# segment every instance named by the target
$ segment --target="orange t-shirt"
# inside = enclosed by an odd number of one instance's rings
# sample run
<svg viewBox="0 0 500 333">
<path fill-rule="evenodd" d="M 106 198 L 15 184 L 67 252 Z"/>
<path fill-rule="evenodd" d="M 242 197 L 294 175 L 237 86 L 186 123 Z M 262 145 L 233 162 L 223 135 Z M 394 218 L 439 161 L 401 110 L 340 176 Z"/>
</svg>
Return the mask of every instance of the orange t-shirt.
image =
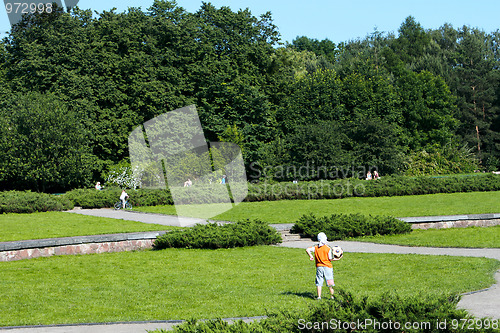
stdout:
<svg viewBox="0 0 500 333">
<path fill-rule="evenodd" d="M 329 258 L 329 253 L 331 249 L 329 246 L 325 245 L 318 247 L 316 244 L 315 248 L 315 252 L 314 250 L 316 265 L 317 267 L 321 266 L 328 267 L 332 268 L 333 267 L 331 262 Z"/>
</svg>

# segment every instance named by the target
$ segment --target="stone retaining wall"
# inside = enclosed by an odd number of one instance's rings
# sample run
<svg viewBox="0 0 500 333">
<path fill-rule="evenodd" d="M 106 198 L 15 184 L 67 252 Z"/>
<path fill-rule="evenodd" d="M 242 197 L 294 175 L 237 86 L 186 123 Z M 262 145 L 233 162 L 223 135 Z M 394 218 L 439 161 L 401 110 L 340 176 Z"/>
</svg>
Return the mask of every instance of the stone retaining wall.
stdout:
<svg viewBox="0 0 500 333">
<path fill-rule="evenodd" d="M 500 214 L 470 214 L 468 215 L 459 215 L 437 216 L 413 217 L 398 218 L 401 220 L 412 224 L 412 229 L 428 229 L 433 228 L 437 229 L 444 228 L 456 228 L 471 227 L 475 226 L 480 227 L 486 227 L 500 225 Z"/>
<path fill-rule="evenodd" d="M 434 228 L 434 229 L 449 228 L 455 228 L 474 227 L 472 226 L 481 227 L 486 227 L 500 225 L 500 219 L 493 219 L 491 220 L 470 220 L 448 221 L 436 222 L 416 223 L 412 223 L 412 229 L 425 229 L 423 230 Z"/>
<path fill-rule="evenodd" d="M 50 239 L 30 240 L 7 242 L 0 242 L 0 262 L 28 259 L 58 255 L 96 254 L 110 252 L 116 252 L 140 250 L 151 248 L 156 237 L 166 232 L 162 232 L 150 232 L 117 234 L 56 238 Z"/>
<path fill-rule="evenodd" d="M 99 253 L 117 252 L 138 250 L 152 248 L 154 240 L 150 239 L 146 239 L 142 240 L 135 240 L 114 242 L 94 243 L 71 245 L 53 247 L 35 248 L 15 250 L 5 251 L 0 251 L 0 262 L 12 261 L 42 257 L 47 257 L 57 255 L 100 254 Z"/>
</svg>

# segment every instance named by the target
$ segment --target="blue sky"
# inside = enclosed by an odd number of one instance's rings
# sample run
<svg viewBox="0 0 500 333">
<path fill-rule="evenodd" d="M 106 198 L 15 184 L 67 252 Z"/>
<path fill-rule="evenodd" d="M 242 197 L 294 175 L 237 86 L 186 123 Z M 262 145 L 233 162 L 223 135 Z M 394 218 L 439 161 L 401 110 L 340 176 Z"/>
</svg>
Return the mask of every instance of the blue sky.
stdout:
<svg viewBox="0 0 500 333">
<path fill-rule="evenodd" d="M 419 0 L 415 1 L 393 0 L 372 1 L 362 0 L 311 0 L 307 1 L 287 0 L 214 0 L 209 1 L 217 7 L 228 6 L 235 10 L 242 8 L 249 8 L 254 16 L 259 16 L 267 11 L 271 11 L 275 23 L 278 27 L 284 41 L 291 41 L 298 36 L 306 36 L 311 38 L 322 39 L 328 38 L 336 43 L 364 37 L 376 28 L 382 32 L 396 32 L 406 16 L 412 15 L 425 29 L 441 27 L 444 23 L 450 23 L 456 28 L 465 25 L 479 28 L 487 32 L 495 31 L 500 28 L 500 21 L 498 17 L 500 10 L 500 0 L 481 0 L 477 1 L 463 0 Z M 123 12 L 129 7 L 141 7 L 144 11 L 152 4 L 154 0 L 79 0 L 78 7 L 86 9 L 90 8 L 99 12 L 116 7 L 119 12 Z M 190 12 L 194 12 L 200 8 L 201 0 L 177 0 L 178 4 Z M 0 27 L 1 37 L 5 36 L 4 32 L 10 29 L 8 18 L 4 8 L 0 8 Z M 36 2 L 36 0 L 18 0 L 28 2 Z"/>
</svg>

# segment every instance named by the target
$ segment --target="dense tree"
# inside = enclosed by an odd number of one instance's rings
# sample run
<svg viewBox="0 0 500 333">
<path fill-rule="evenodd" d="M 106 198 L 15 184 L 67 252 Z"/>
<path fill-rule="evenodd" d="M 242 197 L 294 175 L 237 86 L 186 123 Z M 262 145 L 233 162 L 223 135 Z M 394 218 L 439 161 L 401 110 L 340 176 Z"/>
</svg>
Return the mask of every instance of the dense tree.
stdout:
<svg viewBox="0 0 500 333">
<path fill-rule="evenodd" d="M 1 115 L 0 130 L 0 188 L 9 188 L 30 189 L 38 191 L 57 191 L 90 184 L 95 161 L 92 157 L 87 142 L 86 132 L 74 113 L 68 110 L 64 103 L 51 94 L 27 93 L 14 95 L 8 102 L 3 104 L 0 110 Z"/>
<path fill-rule="evenodd" d="M 311 39 L 305 36 L 300 37 L 292 41 L 292 47 L 299 51 L 309 51 L 315 53 L 319 57 L 323 57 L 327 62 L 334 63 L 339 52 L 339 51 L 335 43 L 334 43 L 328 39 L 325 39 L 320 41 L 316 39 Z"/>
<path fill-rule="evenodd" d="M 424 55 L 429 45 L 431 40 L 430 36 L 416 20 L 411 16 L 407 17 L 398 30 L 399 34 L 392 44 L 393 48 L 403 62 L 407 64 L 411 64 Z"/>
<path fill-rule="evenodd" d="M 311 163 L 328 166 L 376 166 L 384 173 L 402 172 L 407 158 L 428 154 L 453 159 L 453 155 L 441 153 L 440 147 L 466 147 L 482 159 L 482 167 L 494 169 L 500 167 L 500 137 L 499 32 L 488 33 L 467 27 L 456 29 L 447 24 L 436 30 L 425 30 L 411 15 L 402 23 L 397 35 L 375 31 L 364 38 L 336 44 L 327 39 L 321 41 L 303 36 L 285 45 L 280 44 L 279 32 L 268 12 L 257 19 L 248 9 L 236 11 L 204 2 L 196 13 L 187 12 L 174 1 L 156 0 L 146 12 L 133 7 L 120 14 L 113 9 L 93 16 L 91 11 L 75 9 L 69 14 L 58 8 L 51 13 L 29 15 L 13 28 L 0 49 L 0 107 L 2 111 L 0 144 L 4 149 L 0 170 L 1 185 L 14 184 L 40 190 L 61 187 L 64 179 L 69 187 L 86 184 L 91 173 L 96 177 L 112 165 L 128 160 L 127 138 L 133 128 L 163 113 L 191 104 L 196 104 L 207 141 L 230 141 L 240 143 L 250 176 L 254 169 L 287 165 L 299 166 Z M 61 170 L 43 169 L 60 148 L 54 144 L 36 154 L 49 155 L 37 165 L 33 154 L 19 159 L 14 155 L 19 146 L 11 145 L 9 140 L 21 135 L 18 128 L 33 136 L 32 140 L 51 141 L 35 128 L 27 129 L 19 125 L 29 117 L 45 124 L 58 120 L 63 109 L 69 116 L 52 133 L 61 133 L 69 120 L 77 125 L 70 133 L 76 143 L 85 138 L 82 152 L 70 145 L 69 161 Z M 91 171 L 84 160 L 76 161 L 75 150 L 92 162 Z M 82 174 L 75 174 L 73 167 L 80 163 Z"/>
</svg>

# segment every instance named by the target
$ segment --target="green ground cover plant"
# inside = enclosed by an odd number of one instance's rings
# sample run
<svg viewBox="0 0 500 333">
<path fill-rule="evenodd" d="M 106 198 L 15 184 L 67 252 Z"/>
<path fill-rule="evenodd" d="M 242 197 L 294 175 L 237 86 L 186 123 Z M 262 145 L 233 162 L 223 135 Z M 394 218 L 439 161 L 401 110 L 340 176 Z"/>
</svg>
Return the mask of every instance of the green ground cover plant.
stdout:
<svg viewBox="0 0 500 333">
<path fill-rule="evenodd" d="M 145 251 L 76 256 L 61 256 L 0 263 L 0 326 L 153 320 L 230 317 L 264 315 L 269 311 L 278 311 L 283 308 L 296 312 L 316 302 L 314 282 L 315 268 L 303 250 L 271 246 L 256 246 L 240 248 L 209 250 L 168 249 L 159 251 Z M 358 296 L 378 297 L 394 290 L 402 297 L 417 295 L 423 290 L 428 295 L 456 294 L 488 287 L 495 282 L 493 276 L 500 263 L 494 259 L 439 256 L 345 253 L 342 260 L 335 262 L 334 268 L 337 287 Z"/>
<path fill-rule="evenodd" d="M 174 227 L 123 220 L 90 216 L 64 212 L 42 212 L 44 213 L 22 214 L 0 214 L 0 242 L 23 240 L 64 237 L 105 234 L 135 232 L 165 230 L 176 229 Z"/>
<path fill-rule="evenodd" d="M 266 318 L 248 323 L 239 320 L 234 323 L 229 323 L 220 319 L 205 321 L 189 320 L 173 329 L 173 333 L 196 333 L 200 332 L 221 333 L 247 333 L 254 332 L 258 333 L 291 332 L 346 332 L 359 331 L 366 332 L 396 331 L 411 332 L 468 332 L 467 327 L 462 327 L 464 323 L 476 323 L 472 317 L 464 310 L 455 308 L 459 298 L 444 295 L 431 297 L 427 295 L 419 296 L 402 297 L 393 292 L 374 298 L 365 298 L 355 297 L 351 293 L 340 290 L 333 301 L 319 302 L 297 312 L 285 311 L 269 313 Z M 474 331 L 479 332 L 498 332 L 498 322 L 485 319 L 477 322 Z M 168 333 L 161 329 L 152 332 L 157 333 Z"/>
<path fill-rule="evenodd" d="M 355 237 L 381 235 L 406 234 L 411 232 L 411 225 L 393 217 L 383 216 L 376 216 L 357 214 L 335 214 L 327 216 L 317 217 L 312 214 L 308 214 L 301 217 L 294 225 L 291 229 L 291 233 L 301 234 L 316 241 L 318 232 L 324 232 L 329 240 L 340 240 Z"/>
<path fill-rule="evenodd" d="M 355 198 L 348 198 L 340 200 L 289 200 L 254 202 L 243 202 L 232 209 L 214 217 L 215 220 L 230 221 L 236 221 L 248 218 L 259 219 L 272 223 L 294 223 L 304 214 L 313 214 L 320 216 L 335 214 L 349 214 L 354 213 L 400 217 L 446 215 L 467 214 L 500 213 L 499 201 L 500 203 L 500 190 L 490 192 L 474 192 L 462 193 L 385 197 Z M 158 206 L 154 207 L 134 207 L 135 210 L 172 215 L 176 215 L 175 206 Z M 199 208 L 199 212 L 203 213 L 210 209 L 210 205 L 193 205 L 194 208 Z"/>
<path fill-rule="evenodd" d="M 478 227 L 458 228 L 440 229 L 414 230 L 407 234 L 397 235 L 371 236 L 356 238 L 356 241 L 412 246 L 443 247 L 483 248 L 500 248 L 500 226 L 494 226 L 490 227 Z"/>
<path fill-rule="evenodd" d="M 0 192 L 0 214 L 7 213 L 28 213 L 50 211 L 60 211 L 74 208 L 72 202 L 63 196 L 58 196 L 42 193 L 27 191 L 7 191 L 3 192 Z"/>
<path fill-rule="evenodd" d="M 243 220 L 238 222 L 219 225 L 216 223 L 211 223 L 204 225 L 196 225 L 191 228 L 187 228 L 180 230 L 176 230 L 160 236 L 154 241 L 153 248 L 157 250 L 168 248 L 187 248 L 210 249 L 240 247 L 259 245 L 267 245 L 281 243 L 281 236 L 276 230 L 263 221 L 257 220 Z"/>
</svg>

